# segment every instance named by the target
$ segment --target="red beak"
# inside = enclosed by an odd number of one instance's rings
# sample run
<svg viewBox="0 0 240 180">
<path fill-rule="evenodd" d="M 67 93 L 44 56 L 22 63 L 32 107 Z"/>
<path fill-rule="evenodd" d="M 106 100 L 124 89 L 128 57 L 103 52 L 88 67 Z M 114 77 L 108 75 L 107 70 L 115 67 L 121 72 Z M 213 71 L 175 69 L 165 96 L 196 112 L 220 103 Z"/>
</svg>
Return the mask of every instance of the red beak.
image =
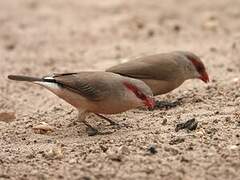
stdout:
<svg viewBox="0 0 240 180">
<path fill-rule="evenodd" d="M 149 109 L 153 109 L 155 106 L 155 100 L 151 98 L 149 98 L 147 97 L 145 101 L 144 102 L 144 103 Z"/>
<path fill-rule="evenodd" d="M 206 83 L 210 82 L 209 81 L 209 77 L 206 71 L 204 71 L 201 75 L 200 79 Z"/>
</svg>

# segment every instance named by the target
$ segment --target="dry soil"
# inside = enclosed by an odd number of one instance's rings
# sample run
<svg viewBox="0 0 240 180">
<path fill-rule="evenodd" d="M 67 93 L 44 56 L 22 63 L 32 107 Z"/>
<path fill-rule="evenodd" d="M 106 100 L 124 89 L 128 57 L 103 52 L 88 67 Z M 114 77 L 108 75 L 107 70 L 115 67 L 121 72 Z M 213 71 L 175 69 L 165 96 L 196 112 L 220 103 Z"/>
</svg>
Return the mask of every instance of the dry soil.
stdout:
<svg viewBox="0 0 240 180">
<path fill-rule="evenodd" d="M 130 179 L 139 180 L 144 179 L 185 180 L 240 179 L 240 32 L 240 0 L 205 0 L 199 1 L 183 0 L 153 1 L 139 0 L 106 0 L 102 1 L 90 0 L 43 0 L 39 1 L 29 0 L 0 0 L 0 112 L 0 147 L 0 179 L 77 179 L 81 180 L 104 179 Z M 73 108 L 46 90 L 36 85 L 11 81 L 7 79 L 7 74 L 20 74 L 40 76 L 57 72 L 71 72 L 87 70 L 103 70 L 108 67 L 126 61 L 126 57 L 131 57 L 158 52 L 168 52 L 174 50 L 189 50 L 199 55 L 207 66 L 211 82 L 207 85 L 198 80 L 190 80 L 186 82 L 179 88 L 168 94 L 156 98 L 160 100 L 174 101 L 181 98 L 181 104 L 174 108 L 168 109 L 159 109 L 152 111 L 134 110 L 109 117 L 126 127 L 116 129 L 98 118 L 90 117 L 89 121 L 96 127 L 102 131 L 112 131 L 110 135 L 101 135 L 90 137 L 86 134 L 84 126 L 76 121 L 77 113 Z M 186 121 L 194 117 L 198 122 L 198 128 L 193 131 L 182 130 L 175 132 L 177 124 Z M 55 130 L 41 135 L 32 129 L 41 122 L 46 122 Z"/>
</svg>

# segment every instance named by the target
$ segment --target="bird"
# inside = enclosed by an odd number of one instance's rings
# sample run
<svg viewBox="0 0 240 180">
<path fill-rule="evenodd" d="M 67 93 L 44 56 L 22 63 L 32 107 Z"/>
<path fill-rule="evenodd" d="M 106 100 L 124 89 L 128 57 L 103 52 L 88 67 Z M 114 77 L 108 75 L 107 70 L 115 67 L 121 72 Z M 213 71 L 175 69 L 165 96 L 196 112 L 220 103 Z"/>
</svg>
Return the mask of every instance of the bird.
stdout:
<svg viewBox="0 0 240 180">
<path fill-rule="evenodd" d="M 98 130 L 93 127 L 86 121 L 86 117 L 91 113 L 92 113 L 108 121 L 112 124 L 115 124 L 115 122 L 101 114 L 114 114 L 124 112 L 131 109 L 142 107 L 146 107 L 150 109 L 154 107 L 155 103 L 151 89 L 146 85 L 143 81 L 132 78 L 122 76 L 114 73 L 101 71 L 82 71 L 84 72 L 71 73 L 55 74 L 48 76 L 44 76 L 40 78 L 18 75 L 9 75 L 8 78 L 12 80 L 22 81 L 26 81 L 31 82 L 37 84 L 46 88 L 65 101 L 74 107 L 78 110 L 78 120 L 82 122 L 86 125 L 87 132 L 92 132 L 88 135 L 95 135 L 99 133 Z"/>
<path fill-rule="evenodd" d="M 106 72 L 110 72 L 122 75 L 122 76 L 129 77 L 141 80 L 145 82 L 151 89 L 154 96 L 161 95 L 169 92 L 175 89 L 181 85 L 185 81 L 189 79 L 199 79 L 206 83 L 210 82 L 209 81 L 209 77 L 207 72 L 205 66 L 199 57 L 193 53 L 188 51 L 171 51 L 173 52 L 155 54 L 134 58 L 131 59 L 127 62 L 113 66 L 105 70 Z"/>
</svg>

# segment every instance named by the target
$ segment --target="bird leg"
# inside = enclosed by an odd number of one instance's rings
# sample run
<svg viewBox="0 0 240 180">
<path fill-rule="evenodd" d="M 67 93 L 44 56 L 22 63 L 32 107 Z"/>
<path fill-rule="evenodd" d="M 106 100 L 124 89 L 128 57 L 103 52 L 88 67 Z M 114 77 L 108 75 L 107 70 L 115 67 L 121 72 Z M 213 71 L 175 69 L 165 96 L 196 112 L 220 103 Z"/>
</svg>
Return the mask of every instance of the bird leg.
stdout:
<svg viewBox="0 0 240 180">
<path fill-rule="evenodd" d="M 108 118 L 100 114 L 96 113 L 94 113 L 94 114 L 103 119 L 109 122 L 111 126 L 112 125 L 119 125 L 119 124 Z"/>
<path fill-rule="evenodd" d="M 80 111 L 79 109 L 78 119 L 87 126 L 86 131 L 89 136 L 94 136 L 98 134 L 99 135 L 103 135 L 110 134 L 113 132 L 100 132 L 95 128 L 90 125 L 86 120 L 86 117 L 88 113 L 85 111 Z M 102 117 L 104 117 L 103 115 Z M 101 115 L 100 116 L 101 118 Z"/>
<path fill-rule="evenodd" d="M 89 136 L 93 136 L 97 134 L 98 134 L 98 130 L 91 126 L 86 120 L 87 112 L 85 111 L 81 111 L 79 110 L 78 116 L 78 120 L 79 120 L 87 126 L 86 131 L 87 132 Z"/>
</svg>

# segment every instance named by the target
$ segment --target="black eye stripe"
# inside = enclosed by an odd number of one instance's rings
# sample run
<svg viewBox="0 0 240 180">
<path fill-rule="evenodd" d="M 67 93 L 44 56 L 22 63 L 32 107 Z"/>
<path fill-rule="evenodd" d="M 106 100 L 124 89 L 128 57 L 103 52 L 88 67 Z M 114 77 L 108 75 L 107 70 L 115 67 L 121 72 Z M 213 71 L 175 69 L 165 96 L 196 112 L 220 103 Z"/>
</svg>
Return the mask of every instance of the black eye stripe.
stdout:
<svg viewBox="0 0 240 180">
<path fill-rule="evenodd" d="M 127 82 L 123 82 L 124 85 L 135 94 L 135 96 L 139 98 L 140 99 L 145 100 L 147 98 L 145 94 L 140 91 L 137 87 Z"/>
<path fill-rule="evenodd" d="M 137 93 L 135 93 L 137 97 L 141 99 L 145 99 L 146 97 L 142 92 L 138 91 L 135 92 Z"/>
<path fill-rule="evenodd" d="M 188 56 L 187 57 L 192 63 L 198 72 L 200 73 L 205 71 L 205 68 L 201 61 L 198 60 L 193 58 L 194 57 Z"/>
<path fill-rule="evenodd" d="M 201 64 L 200 64 L 196 66 L 197 71 L 199 72 L 203 72 L 205 69 L 203 65 Z"/>
</svg>

